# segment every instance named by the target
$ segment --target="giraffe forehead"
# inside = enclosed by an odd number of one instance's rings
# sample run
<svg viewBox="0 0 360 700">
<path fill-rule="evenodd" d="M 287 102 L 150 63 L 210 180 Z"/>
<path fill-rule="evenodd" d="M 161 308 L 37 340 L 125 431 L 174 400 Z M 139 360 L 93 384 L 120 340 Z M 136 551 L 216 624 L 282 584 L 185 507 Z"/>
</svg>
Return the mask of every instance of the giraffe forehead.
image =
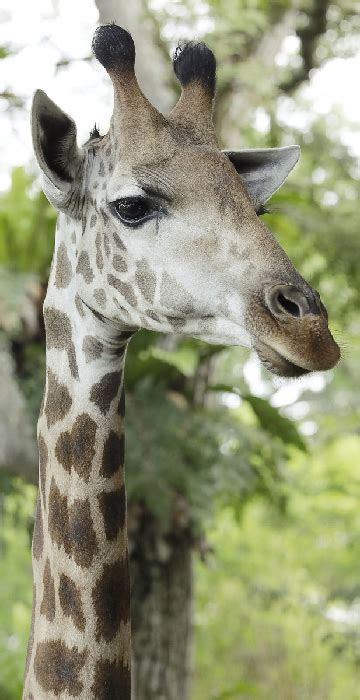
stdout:
<svg viewBox="0 0 360 700">
<path fill-rule="evenodd" d="M 157 140 L 156 149 L 136 149 L 135 153 L 125 152 L 116 147 L 103 147 L 94 162 L 93 168 L 95 176 L 105 179 L 107 194 L 126 196 L 135 196 L 141 193 L 141 189 L 149 185 L 155 184 L 170 196 L 193 179 L 200 177 L 213 184 L 226 177 L 234 183 L 239 184 L 240 180 L 234 168 L 226 156 L 215 146 L 194 143 L 174 144 L 170 150 L 167 143 L 161 149 L 161 141 Z"/>
<path fill-rule="evenodd" d="M 249 199 L 244 186 L 235 169 L 226 156 L 218 149 L 205 146 L 190 146 L 186 148 L 178 149 L 172 158 L 160 164 L 145 165 L 133 168 L 133 173 L 138 183 L 145 188 L 152 185 L 162 193 L 167 194 L 169 200 L 188 200 L 189 202 L 202 201 L 210 194 L 214 205 L 218 206 L 219 194 L 222 201 L 224 196 L 230 199 L 235 197 Z"/>
</svg>

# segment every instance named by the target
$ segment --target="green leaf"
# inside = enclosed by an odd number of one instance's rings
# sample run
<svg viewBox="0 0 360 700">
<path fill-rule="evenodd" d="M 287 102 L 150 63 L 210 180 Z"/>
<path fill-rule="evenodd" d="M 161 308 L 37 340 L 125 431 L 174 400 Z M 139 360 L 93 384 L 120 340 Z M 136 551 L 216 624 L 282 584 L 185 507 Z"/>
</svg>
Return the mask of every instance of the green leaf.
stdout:
<svg viewBox="0 0 360 700">
<path fill-rule="evenodd" d="M 3 46 L 0 46 L 0 60 L 6 58 L 10 53 L 9 49 Z"/>
<path fill-rule="evenodd" d="M 293 445 L 303 451 L 307 451 L 307 445 L 298 430 L 295 423 L 283 415 L 266 400 L 262 398 L 249 394 L 242 394 L 236 387 L 232 387 L 224 384 L 219 384 L 208 388 L 213 391 L 232 393 L 238 395 L 242 400 L 247 402 L 251 407 L 258 420 L 261 427 L 272 435 L 281 439 L 284 443 Z"/>
<path fill-rule="evenodd" d="M 198 352 L 194 349 L 187 347 L 181 347 L 174 351 L 167 351 L 155 346 L 151 346 L 146 350 L 141 352 L 139 356 L 141 360 L 147 361 L 150 357 L 159 361 L 176 368 L 180 372 L 187 377 L 191 377 L 194 375 L 198 362 Z"/>
<path fill-rule="evenodd" d="M 306 451 L 307 447 L 294 422 L 284 416 L 266 400 L 262 398 L 248 394 L 242 396 L 243 400 L 247 401 L 252 408 L 262 428 L 273 435 L 279 437 L 284 443 L 293 445 L 302 451 Z"/>
</svg>

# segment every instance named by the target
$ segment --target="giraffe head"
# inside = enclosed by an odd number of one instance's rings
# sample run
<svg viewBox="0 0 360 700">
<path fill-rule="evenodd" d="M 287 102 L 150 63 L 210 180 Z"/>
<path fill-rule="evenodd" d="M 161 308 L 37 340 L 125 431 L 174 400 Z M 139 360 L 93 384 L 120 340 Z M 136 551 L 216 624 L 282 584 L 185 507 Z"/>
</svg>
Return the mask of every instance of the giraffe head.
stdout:
<svg viewBox="0 0 360 700">
<path fill-rule="evenodd" d="M 163 116 L 151 105 L 140 90 L 134 73 L 135 53 L 133 41 L 128 33 L 114 24 L 98 27 L 93 40 L 94 54 L 108 72 L 114 86 L 114 107 L 109 133 L 102 138 L 96 132 L 81 149 L 76 145 L 76 124 L 39 90 L 34 97 L 32 125 L 35 152 L 43 174 L 44 189 L 48 198 L 67 218 L 76 233 L 62 243 L 65 258 L 71 246 L 76 247 L 76 271 L 73 275 L 73 287 L 85 304 L 110 323 L 131 329 L 144 328 L 193 336 L 215 343 L 253 346 L 262 360 L 273 372 L 283 376 L 297 376 L 313 370 L 333 368 L 339 358 L 339 349 L 328 328 L 327 314 L 318 294 L 298 273 L 280 246 L 258 216 L 265 202 L 283 182 L 299 158 L 299 147 L 234 151 L 220 151 L 211 119 L 215 89 L 215 57 L 204 44 L 188 44 L 174 54 L 174 69 L 183 89 L 179 102 L 168 116 Z"/>
</svg>

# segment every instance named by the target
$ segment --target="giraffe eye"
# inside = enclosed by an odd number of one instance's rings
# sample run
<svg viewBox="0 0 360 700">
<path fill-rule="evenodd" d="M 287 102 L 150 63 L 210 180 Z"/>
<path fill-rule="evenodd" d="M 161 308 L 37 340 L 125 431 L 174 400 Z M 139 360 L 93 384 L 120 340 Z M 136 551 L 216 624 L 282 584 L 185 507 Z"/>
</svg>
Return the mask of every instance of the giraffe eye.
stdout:
<svg viewBox="0 0 360 700">
<path fill-rule="evenodd" d="M 127 197 L 129 198 L 120 199 L 113 202 L 112 207 L 116 215 L 124 224 L 131 225 L 137 225 L 147 220 L 158 211 L 148 200 L 143 197 Z"/>
</svg>

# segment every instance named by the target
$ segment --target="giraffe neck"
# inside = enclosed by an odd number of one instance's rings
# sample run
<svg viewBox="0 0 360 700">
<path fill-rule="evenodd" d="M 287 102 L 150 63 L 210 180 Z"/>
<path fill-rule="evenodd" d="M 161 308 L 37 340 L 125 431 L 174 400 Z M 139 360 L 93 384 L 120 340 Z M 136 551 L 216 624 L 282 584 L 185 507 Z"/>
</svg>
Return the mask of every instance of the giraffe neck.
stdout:
<svg viewBox="0 0 360 700">
<path fill-rule="evenodd" d="M 39 476 L 40 483 L 33 542 L 33 573 L 34 587 L 32 627 L 28 651 L 24 698 L 40 700 L 61 697 L 74 697 L 89 700 L 130 700 L 130 603 L 126 524 L 126 504 L 123 465 L 124 442 L 123 427 L 124 410 L 123 371 L 128 334 L 119 332 L 83 304 L 71 283 L 62 294 L 53 286 L 59 269 L 52 271 L 44 311 L 46 329 L 47 365 L 45 393 L 38 424 L 38 438 L 40 465 Z"/>
</svg>

